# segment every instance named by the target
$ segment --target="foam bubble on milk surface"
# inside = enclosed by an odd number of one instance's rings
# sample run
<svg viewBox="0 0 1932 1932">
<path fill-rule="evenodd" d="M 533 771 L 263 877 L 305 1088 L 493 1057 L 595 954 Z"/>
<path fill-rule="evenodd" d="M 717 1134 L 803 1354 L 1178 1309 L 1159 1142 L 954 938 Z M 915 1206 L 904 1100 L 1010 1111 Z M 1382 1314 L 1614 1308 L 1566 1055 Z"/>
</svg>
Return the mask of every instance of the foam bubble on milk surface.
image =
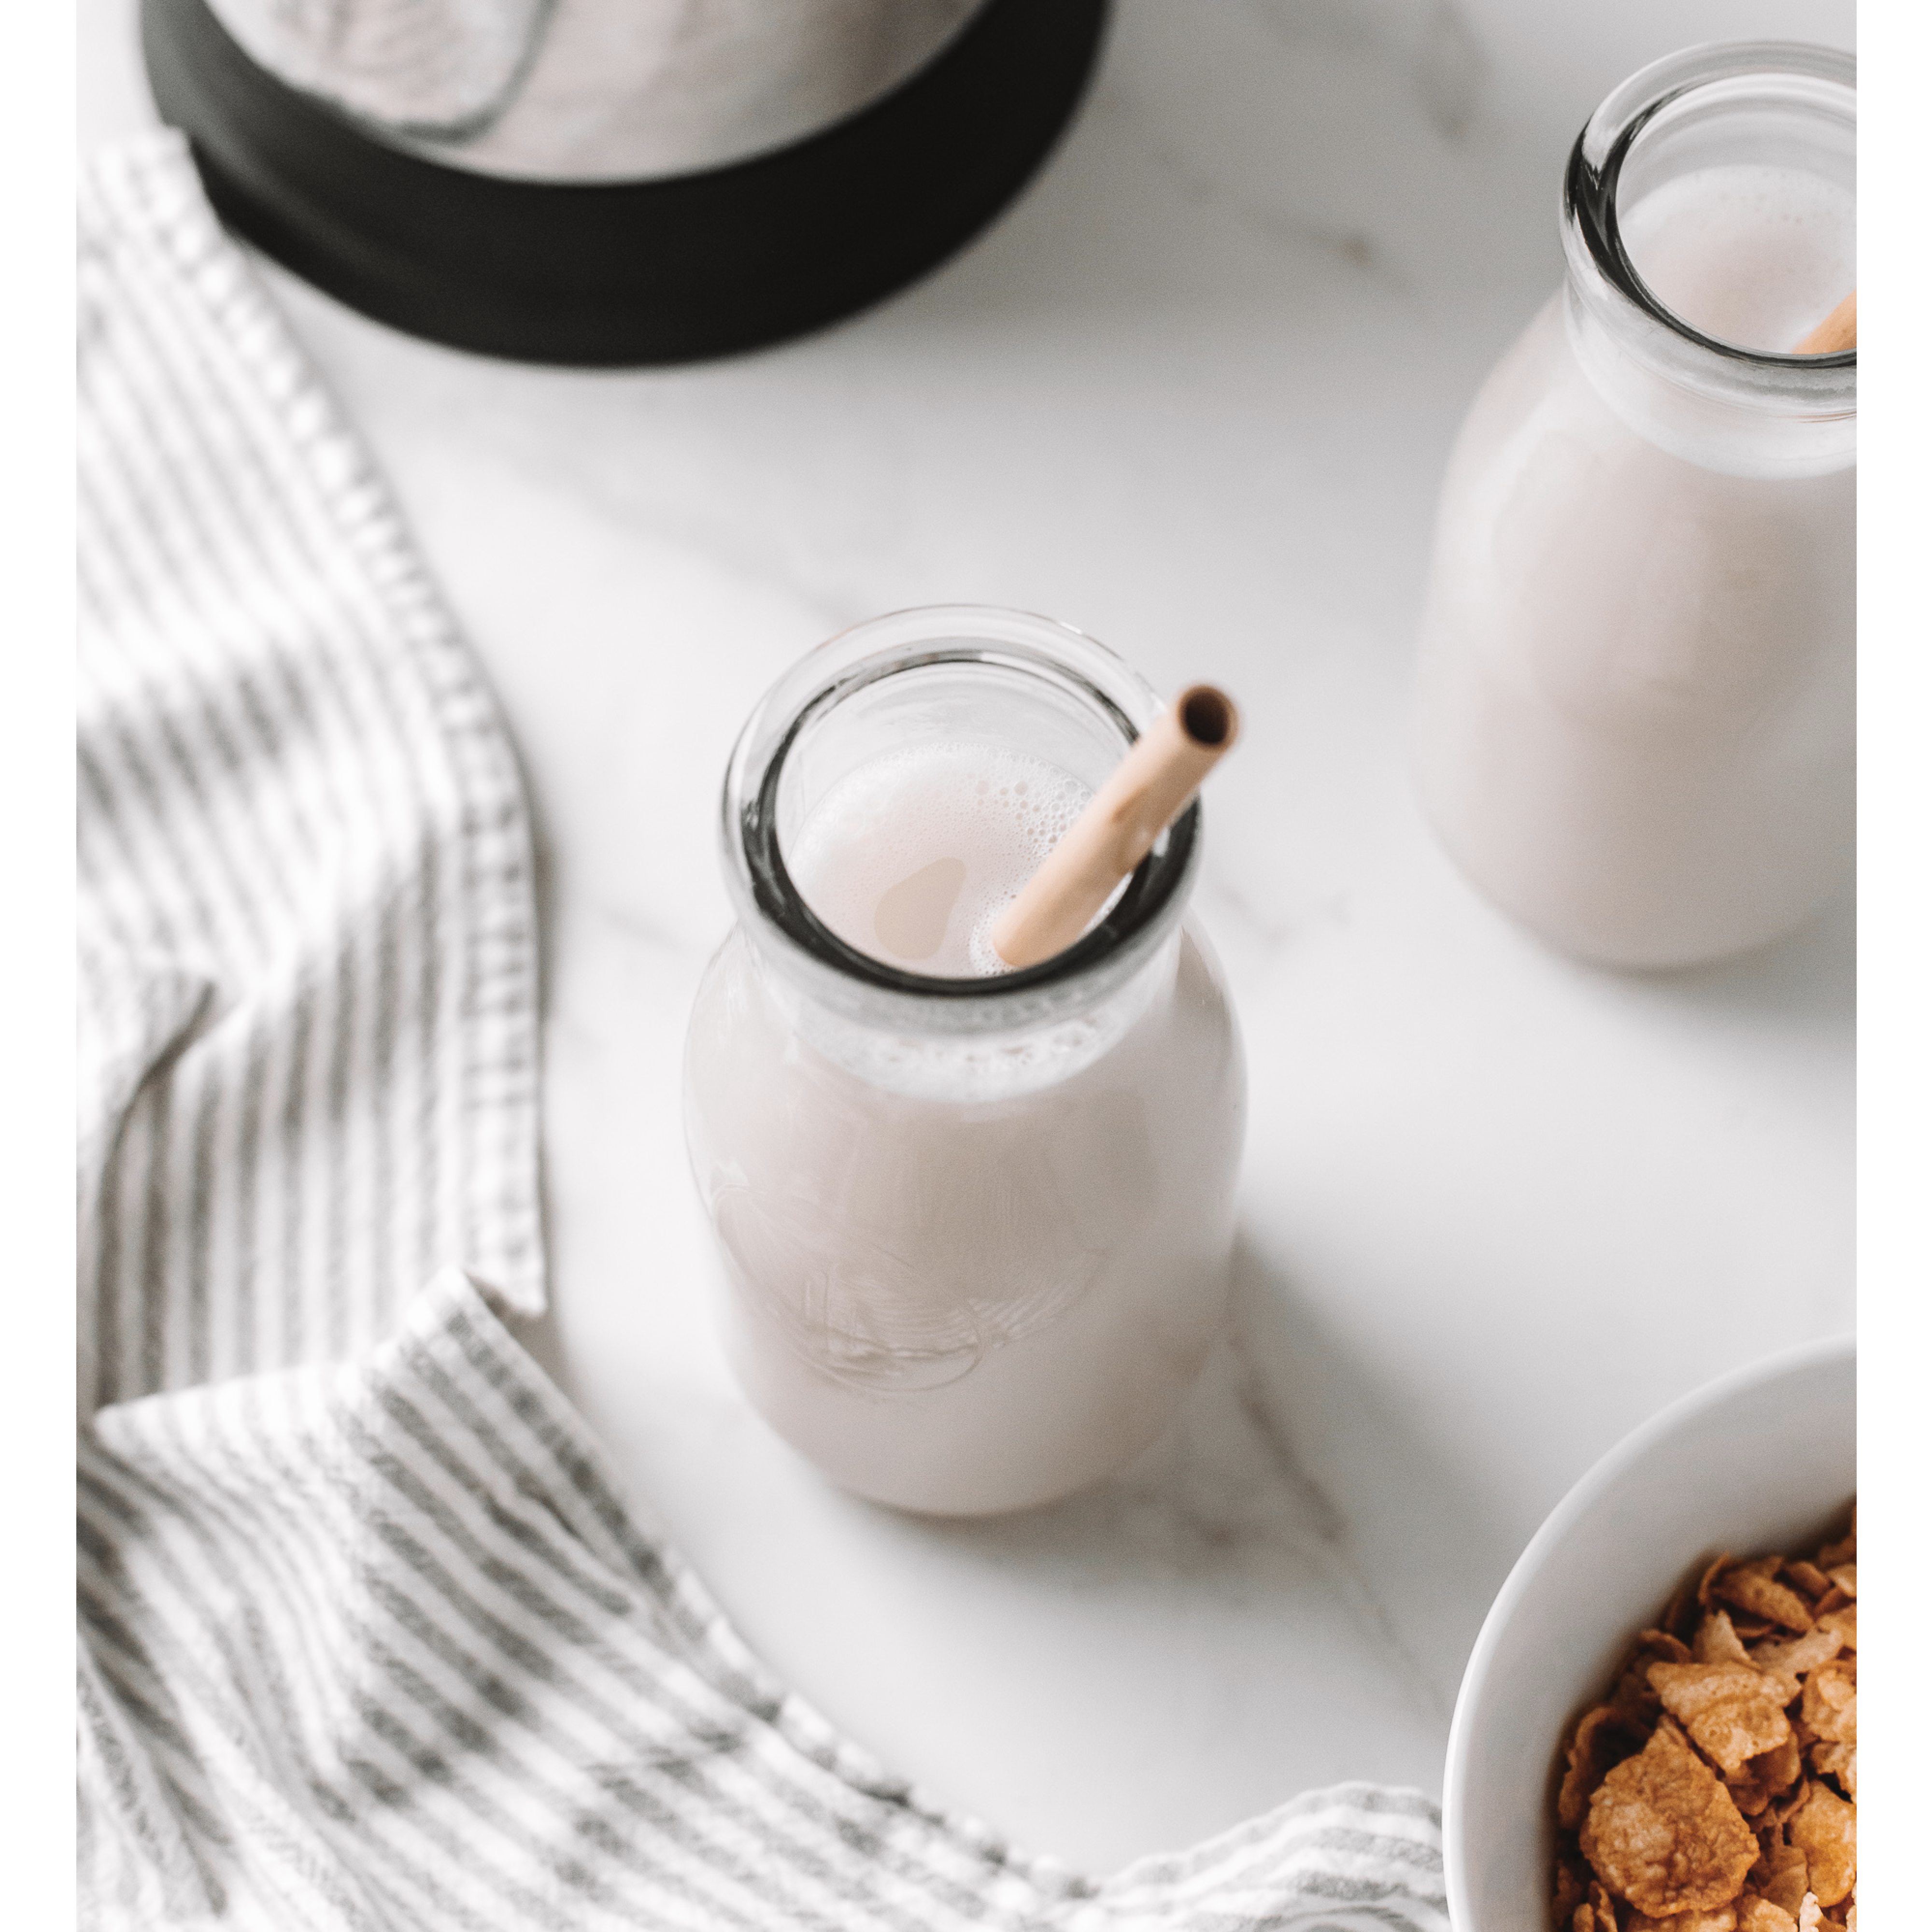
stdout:
<svg viewBox="0 0 1932 1932">
<path fill-rule="evenodd" d="M 1062 769 L 1024 753 L 970 742 L 940 742 L 892 753 L 858 767 L 830 788 L 786 847 L 786 865 L 817 916 L 850 945 L 887 963 L 934 977 L 988 977 L 1006 970 L 990 942 L 992 924 L 1071 826 L 1091 795 L 1090 788 Z"/>
</svg>

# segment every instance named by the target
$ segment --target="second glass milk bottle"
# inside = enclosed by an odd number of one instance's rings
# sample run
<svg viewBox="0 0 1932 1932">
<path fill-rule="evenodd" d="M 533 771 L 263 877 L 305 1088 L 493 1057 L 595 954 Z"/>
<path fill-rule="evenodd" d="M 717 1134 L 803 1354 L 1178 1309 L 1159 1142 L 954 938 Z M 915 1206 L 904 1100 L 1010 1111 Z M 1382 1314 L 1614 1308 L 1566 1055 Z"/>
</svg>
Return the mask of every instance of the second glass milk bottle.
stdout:
<svg viewBox="0 0 1932 1932">
<path fill-rule="evenodd" d="M 1644 70 L 1607 99 L 1579 137 L 1564 188 L 1565 285 L 1492 372 L 1466 420 L 1443 490 L 1418 675 L 1415 752 L 1424 804 L 1449 850 L 1492 900 L 1559 947 L 1618 966 L 1673 967 L 1737 953 L 1786 932 L 1820 908 L 1847 880 L 1852 800 L 1856 352 L 1796 352 L 1854 284 L 1856 93 L 1850 57 L 1820 48 L 1766 45 L 1696 48 Z"/>
<path fill-rule="evenodd" d="M 740 1384 L 771 1425 L 842 1487 L 917 1511 L 979 1514 L 1046 1502 L 1102 1475 L 1153 1439 L 1172 1417 L 1222 1330 L 1246 1099 L 1240 1037 L 1218 966 L 1184 913 L 1202 849 L 1198 802 L 1178 819 L 1097 923 L 1068 950 L 1036 967 L 994 977 L 941 978 L 906 970 L 846 944 L 808 904 L 786 862 L 802 829 L 832 789 L 870 762 L 930 745 L 1036 760 L 1094 788 L 1161 706 L 1156 693 L 1109 651 L 1069 628 L 1018 613 L 964 607 L 907 612 L 850 630 L 808 656 L 767 694 L 744 728 L 728 767 L 722 809 L 724 866 L 739 922 L 704 976 L 687 1036 L 685 1106 L 689 1156 L 727 1274 L 724 1340 Z"/>
</svg>

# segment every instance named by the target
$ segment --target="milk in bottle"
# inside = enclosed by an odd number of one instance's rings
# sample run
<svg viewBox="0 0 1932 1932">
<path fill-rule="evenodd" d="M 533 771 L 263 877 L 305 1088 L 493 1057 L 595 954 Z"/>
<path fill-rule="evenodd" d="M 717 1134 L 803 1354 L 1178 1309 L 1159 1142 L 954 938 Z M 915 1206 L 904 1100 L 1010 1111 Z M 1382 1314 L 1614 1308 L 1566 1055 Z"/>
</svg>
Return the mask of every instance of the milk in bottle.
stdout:
<svg viewBox="0 0 1932 1932">
<path fill-rule="evenodd" d="M 1789 931 L 1846 883 L 1852 801 L 1856 356 L 1788 352 L 1855 285 L 1852 63 L 1820 48 L 1700 48 L 1645 70 L 1605 102 L 1578 141 L 1564 199 L 1568 282 L 1492 374 L 1466 419 L 1444 484 L 1418 676 L 1414 746 L 1423 800 L 1449 850 L 1492 899 L 1560 947 L 1623 966 L 1676 966 L 1737 952 Z"/>
<path fill-rule="evenodd" d="M 1159 700 L 1119 660 L 1074 632 L 1017 614 L 968 609 L 908 613 L 835 638 L 780 683 L 747 726 L 728 778 L 723 831 L 740 922 L 706 974 L 687 1039 L 685 1112 L 690 1155 L 724 1265 L 724 1338 L 740 1382 L 770 1422 L 836 1481 L 860 1494 L 919 1510 L 977 1514 L 1046 1502 L 1094 1479 L 1151 1440 L 1172 1416 L 1222 1328 L 1245 1101 L 1239 1039 L 1218 967 L 1183 911 L 1199 850 L 1200 812 L 1191 806 L 1076 946 L 1038 968 L 1005 972 L 987 938 L 993 919 L 1036 868 Z"/>
</svg>

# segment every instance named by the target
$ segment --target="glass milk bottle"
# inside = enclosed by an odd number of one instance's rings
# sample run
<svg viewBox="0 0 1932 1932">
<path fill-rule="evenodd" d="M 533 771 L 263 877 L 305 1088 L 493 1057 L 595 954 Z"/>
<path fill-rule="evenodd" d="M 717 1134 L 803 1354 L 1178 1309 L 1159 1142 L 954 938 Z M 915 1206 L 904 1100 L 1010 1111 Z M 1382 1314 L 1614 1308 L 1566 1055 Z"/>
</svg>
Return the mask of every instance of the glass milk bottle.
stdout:
<svg viewBox="0 0 1932 1932">
<path fill-rule="evenodd" d="M 1565 284 L 1490 374 L 1462 427 L 1444 486 L 1418 676 L 1415 756 L 1424 803 L 1450 853 L 1492 900 L 1558 946 L 1588 959 L 1635 968 L 1680 965 L 1737 953 L 1786 932 L 1819 910 L 1849 878 L 1852 804 L 1856 353 L 1790 353 L 1854 286 L 1856 72 L 1850 57 L 1815 47 L 1769 45 L 1699 47 L 1647 68 L 1606 100 L 1578 139 L 1564 186 Z"/>
<path fill-rule="evenodd" d="M 861 1496 L 915 1510 L 969 1515 L 1024 1507 L 1074 1491 L 1150 1443 L 1174 1414 L 1222 1329 L 1246 1094 L 1240 1036 L 1218 964 L 1185 912 L 1203 837 L 1198 800 L 1179 818 L 1082 939 L 1043 964 L 992 976 L 984 928 L 1161 704 L 1155 692 L 1112 652 L 1066 626 L 1013 611 L 956 607 L 907 612 L 858 626 L 811 652 L 766 694 L 744 728 L 728 766 L 722 807 L 724 869 L 739 920 L 703 980 L 687 1035 L 684 1106 L 690 1160 L 723 1261 L 725 1344 L 742 1387 L 770 1424 L 836 1483 Z"/>
</svg>

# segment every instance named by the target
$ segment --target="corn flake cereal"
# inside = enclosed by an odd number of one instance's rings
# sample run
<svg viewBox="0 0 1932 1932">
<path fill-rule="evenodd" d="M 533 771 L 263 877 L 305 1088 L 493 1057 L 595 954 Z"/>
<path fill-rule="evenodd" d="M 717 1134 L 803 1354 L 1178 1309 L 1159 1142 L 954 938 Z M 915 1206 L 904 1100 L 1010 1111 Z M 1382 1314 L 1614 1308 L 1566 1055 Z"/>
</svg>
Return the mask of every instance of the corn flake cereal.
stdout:
<svg viewBox="0 0 1932 1932">
<path fill-rule="evenodd" d="M 1555 1932 L 1856 1932 L 1856 1518 L 1846 1534 L 1804 1558 L 1720 1556 L 1677 1593 L 1656 1627 L 1636 1638 L 1600 1701 L 1584 1712 L 1569 1732 L 1557 1784 L 1558 1868 L 1551 1904 Z"/>
<path fill-rule="evenodd" d="M 1806 1853 L 1810 1887 L 1822 1907 L 1836 1905 L 1848 1896 L 1856 1880 L 1856 1805 L 1838 1796 L 1822 1781 L 1808 1782 L 1805 1801 L 1790 1820 L 1786 1828 L 1790 1841 Z"/>
</svg>

